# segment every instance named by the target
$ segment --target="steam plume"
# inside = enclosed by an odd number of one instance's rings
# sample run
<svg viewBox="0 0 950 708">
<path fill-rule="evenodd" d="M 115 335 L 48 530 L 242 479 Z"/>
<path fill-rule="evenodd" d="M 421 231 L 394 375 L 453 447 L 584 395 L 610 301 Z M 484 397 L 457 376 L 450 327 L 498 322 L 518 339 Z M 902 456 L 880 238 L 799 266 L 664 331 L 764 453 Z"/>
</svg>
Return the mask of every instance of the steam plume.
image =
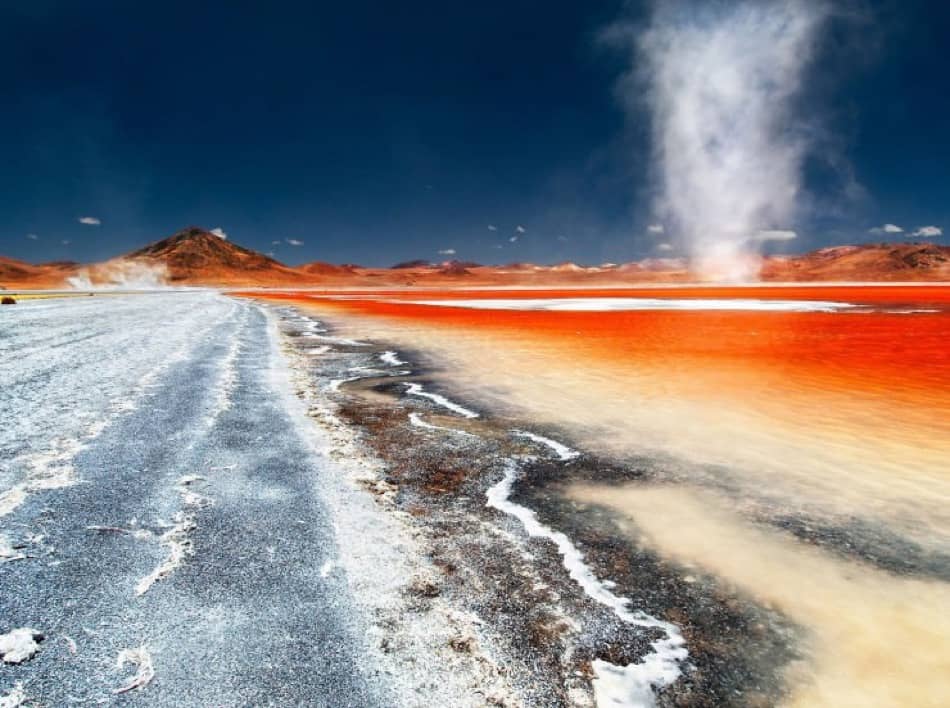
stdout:
<svg viewBox="0 0 950 708">
<path fill-rule="evenodd" d="M 690 256 L 696 273 L 706 279 L 747 280 L 758 274 L 761 234 L 790 233 L 808 140 L 795 123 L 794 102 L 826 12 L 822 0 L 739 0 L 724 3 L 689 0 L 656 1 L 651 23 L 636 41 L 650 111 L 659 190 L 657 211 Z"/>
<path fill-rule="evenodd" d="M 167 287 L 168 275 L 166 267 L 162 264 L 155 265 L 138 262 L 116 260 L 88 268 L 83 268 L 74 276 L 67 279 L 71 288 L 81 290 L 148 290 L 163 289 Z"/>
</svg>

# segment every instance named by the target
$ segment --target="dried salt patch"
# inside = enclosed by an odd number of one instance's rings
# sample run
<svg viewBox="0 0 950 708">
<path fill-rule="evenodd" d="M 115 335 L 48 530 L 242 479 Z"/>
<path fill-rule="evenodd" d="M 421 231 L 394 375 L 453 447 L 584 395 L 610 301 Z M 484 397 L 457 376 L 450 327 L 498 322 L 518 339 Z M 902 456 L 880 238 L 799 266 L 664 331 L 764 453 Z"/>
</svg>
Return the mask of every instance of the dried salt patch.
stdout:
<svg viewBox="0 0 950 708">
<path fill-rule="evenodd" d="M 8 538 L 4 535 L 0 534 L 0 562 L 8 562 L 23 559 L 27 557 L 13 548 Z"/>
<path fill-rule="evenodd" d="M 405 365 L 408 363 L 399 359 L 396 351 L 384 351 L 379 356 L 380 360 L 384 363 L 391 366 L 400 366 Z"/>
<path fill-rule="evenodd" d="M 462 436 L 475 438 L 477 436 L 462 430 L 435 425 L 425 422 L 417 412 L 409 412 L 409 420 L 411 425 L 425 429 L 439 431 L 450 432 Z"/>
<path fill-rule="evenodd" d="M 407 394 L 426 398 L 449 410 L 467 418 L 478 418 L 479 414 L 449 400 L 441 395 L 424 391 L 420 383 L 406 383 L 407 390 Z"/>
<path fill-rule="evenodd" d="M 17 682 L 10 693 L 5 696 L 0 696 L 0 708 L 17 708 L 23 704 L 26 700 L 26 695 L 21 682 Z"/>
<path fill-rule="evenodd" d="M 122 413 L 131 411 L 136 409 L 136 404 L 130 400 L 115 400 L 110 405 L 110 410 L 117 413 Z"/>
<path fill-rule="evenodd" d="M 516 430 L 512 433 L 517 436 L 526 438 L 552 449 L 561 461 L 568 461 L 579 457 L 580 453 L 552 439 L 526 431 Z"/>
<path fill-rule="evenodd" d="M 0 657 L 5 664 L 20 664 L 32 658 L 39 650 L 39 644 L 45 636 L 35 629 L 23 627 L 15 629 L 0 636 Z"/>
<path fill-rule="evenodd" d="M 28 487 L 30 491 L 36 491 L 58 489 L 70 486 L 76 483 L 73 467 L 68 467 L 52 468 L 44 473 L 28 479 Z"/>
<path fill-rule="evenodd" d="M 65 642 L 70 653 L 74 655 L 77 653 L 78 649 L 77 643 L 70 637 L 66 635 L 63 635 L 62 638 Z"/>
<path fill-rule="evenodd" d="M 334 561 L 331 559 L 327 559 L 322 565 L 319 571 L 321 578 L 327 578 L 332 571 L 335 565 Z"/>
<path fill-rule="evenodd" d="M 193 547 L 188 533 L 196 528 L 196 523 L 192 517 L 180 512 L 175 517 L 176 523 L 160 537 L 161 542 L 169 548 L 167 558 L 147 576 L 141 579 L 136 586 L 135 595 L 140 596 L 147 592 L 154 583 L 165 578 L 179 567 L 184 558 L 192 553 Z"/>
<path fill-rule="evenodd" d="M 583 555 L 564 533 L 551 529 L 539 522 L 535 511 L 510 501 L 511 490 L 521 470 L 510 460 L 505 469 L 504 478 L 487 490 L 487 505 L 517 518 L 529 536 L 549 539 L 556 545 L 571 578 L 594 600 L 612 610 L 616 616 L 624 622 L 635 626 L 662 630 L 666 636 L 651 643 L 652 651 L 638 663 L 620 666 L 599 660 L 594 663 L 595 672 L 594 689 L 597 706 L 619 706 L 624 708 L 655 705 L 654 689 L 672 684 L 681 674 L 679 666 L 688 656 L 684 638 L 676 626 L 642 612 L 629 610 L 630 599 L 615 595 L 604 582 L 598 579 L 584 560 Z"/>
<path fill-rule="evenodd" d="M 184 505 L 203 508 L 213 505 L 213 500 L 205 496 L 192 491 L 189 487 L 196 482 L 200 481 L 204 481 L 205 478 L 197 475 L 188 475 L 179 478 L 177 485 Z"/>
<path fill-rule="evenodd" d="M 0 517 L 8 514 L 22 504 L 26 497 L 26 492 L 22 485 L 16 485 L 0 495 Z"/>
<path fill-rule="evenodd" d="M 474 309 L 569 311 L 624 311 L 645 310 L 656 311 L 679 310 L 710 311 L 762 311 L 785 312 L 834 312 L 859 307 L 855 304 L 835 301 L 782 300 L 765 300 L 746 298 L 718 299 L 710 298 L 676 298 L 591 297 L 585 298 L 474 299 L 398 301 L 402 304 L 407 304 Z"/>
<path fill-rule="evenodd" d="M 207 417 L 208 424 L 212 425 L 220 416 L 231 408 L 234 389 L 238 379 L 237 360 L 242 348 L 242 334 L 246 327 L 246 314 L 234 331 L 228 349 L 219 366 L 221 372 L 220 377 L 215 387 L 215 393 L 213 406 Z"/>
<path fill-rule="evenodd" d="M 149 684 L 155 675 L 152 660 L 146 646 L 144 645 L 138 648 L 121 650 L 117 658 L 117 668 L 122 669 L 128 662 L 138 667 L 136 673 L 123 685 L 113 690 L 113 694 L 121 694 L 144 687 Z"/>
<path fill-rule="evenodd" d="M 196 523 L 193 517 L 182 512 L 178 512 L 175 517 L 175 524 L 160 537 L 160 541 L 169 548 L 168 556 L 152 573 L 140 580 L 136 587 L 136 595 L 142 595 L 157 581 L 163 579 L 177 568 L 186 556 L 193 552 L 193 546 L 188 534 L 196 528 Z M 192 491 L 189 486 L 206 479 L 200 475 L 185 475 L 178 479 L 177 485 L 184 506 L 189 507 L 205 508 L 214 504 L 212 499 Z M 143 536 L 137 531 L 132 533 L 138 538 Z"/>
<path fill-rule="evenodd" d="M 596 706 L 623 708 L 637 708 L 656 705 L 654 687 L 660 687 L 672 684 L 681 675 L 677 664 L 665 661 L 657 651 L 644 657 L 642 663 L 618 666 L 599 659 L 592 662 L 595 677 L 592 682 Z"/>
</svg>

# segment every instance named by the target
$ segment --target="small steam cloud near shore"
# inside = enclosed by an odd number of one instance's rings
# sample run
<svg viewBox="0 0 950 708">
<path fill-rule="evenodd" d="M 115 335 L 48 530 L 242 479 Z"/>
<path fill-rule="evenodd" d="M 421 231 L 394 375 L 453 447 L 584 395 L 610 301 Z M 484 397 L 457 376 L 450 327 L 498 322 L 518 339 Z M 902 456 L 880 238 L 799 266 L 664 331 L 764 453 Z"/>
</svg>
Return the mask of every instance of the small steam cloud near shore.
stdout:
<svg viewBox="0 0 950 708">
<path fill-rule="evenodd" d="M 149 290 L 169 288 L 167 268 L 161 264 L 149 264 L 136 261 L 114 261 L 88 268 L 83 268 L 75 276 L 68 278 L 67 282 L 73 289 L 82 290 Z"/>
<path fill-rule="evenodd" d="M 796 121 L 795 103 L 828 10 L 823 0 L 740 0 L 724 3 L 710 3 L 697 0 L 656 0 L 649 25 L 637 32 L 622 24 L 613 25 L 605 34 L 607 40 L 630 49 L 636 69 L 618 86 L 623 100 L 632 108 L 642 109 L 644 101 L 649 109 L 658 194 L 655 210 L 670 234 L 690 256 L 695 272 L 704 279 L 741 281 L 755 278 L 760 264 L 759 254 L 763 241 L 793 238 L 792 224 L 802 180 L 802 166 L 810 141 Z"/>
</svg>

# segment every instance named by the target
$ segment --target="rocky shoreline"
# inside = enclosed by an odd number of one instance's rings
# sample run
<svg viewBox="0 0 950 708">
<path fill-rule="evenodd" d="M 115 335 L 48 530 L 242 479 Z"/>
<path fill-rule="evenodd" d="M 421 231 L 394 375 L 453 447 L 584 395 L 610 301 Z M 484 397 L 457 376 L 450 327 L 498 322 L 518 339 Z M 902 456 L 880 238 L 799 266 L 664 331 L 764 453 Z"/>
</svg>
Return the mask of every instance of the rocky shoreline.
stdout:
<svg viewBox="0 0 950 708">
<path fill-rule="evenodd" d="M 649 459 L 623 465 L 583 452 L 565 456 L 571 448 L 559 431 L 541 430 L 527 422 L 477 409 L 438 389 L 428 377 L 424 352 L 395 351 L 384 343 L 336 338 L 325 322 L 291 307 L 280 307 L 281 326 L 311 398 L 327 400 L 336 423 L 342 422 L 381 464 L 380 478 L 364 485 L 380 505 L 412 527 L 437 574 L 407 590 L 420 612 L 436 598 L 472 619 L 478 635 L 450 643 L 458 655 L 494 656 L 494 667 L 524 706 L 591 705 L 628 688 L 632 693 L 628 705 L 772 705 L 786 693 L 785 672 L 799 656 L 800 630 L 779 613 L 761 606 L 715 580 L 660 558 L 653 550 L 630 543 L 618 529 L 624 520 L 603 509 L 569 500 L 562 492 L 566 484 L 580 482 L 649 482 L 654 474 Z M 522 520 L 489 505 L 488 494 L 500 484 L 513 461 L 518 469 L 507 499 L 552 534 L 562 534 L 603 590 L 590 594 L 567 565 L 564 549 L 547 537 L 528 534 Z M 637 682 L 609 686 L 625 670 L 632 670 L 648 693 L 636 696 Z M 507 704 L 500 692 L 484 702 Z M 665 642 L 667 655 L 657 664 L 658 649 Z M 310 415 L 325 425 L 327 410 Z M 670 643 L 670 634 L 679 634 L 683 644 Z"/>
</svg>

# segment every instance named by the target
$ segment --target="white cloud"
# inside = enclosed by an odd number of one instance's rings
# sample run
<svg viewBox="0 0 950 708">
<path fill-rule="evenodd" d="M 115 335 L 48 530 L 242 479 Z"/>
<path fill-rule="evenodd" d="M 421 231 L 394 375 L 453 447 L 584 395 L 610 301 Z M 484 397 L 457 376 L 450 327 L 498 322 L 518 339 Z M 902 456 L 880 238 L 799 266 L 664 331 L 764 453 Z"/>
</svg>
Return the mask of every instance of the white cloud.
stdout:
<svg viewBox="0 0 950 708">
<path fill-rule="evenodd" d="M 943 234 L 942 228 L 931 225 L 929 226 L 922 226 L 909 235 L 915 237 L 924 237 L 926 238 L 940 236 Z"/>
<path fill-rule="evenodd" d="M 88 216 L 78 217 L 78 222 L 85 225 L 101 225 L 101 220 L 95 217 Z"/>
<path fill-rule="evenodd" d="M 285 240 L 289 245 L 294 246 L 300 246 L 304 245 L 304 242 L 300 240 L 289 238 Z"/>
<path fill-rule="evenodd" d="M 66 246 L 70 245 L 71 241 L 66 239 L 65 239 L 61 241 L 62 246 L 63 245 Z"/>
<path fill-rule="evenodd" d="M 796 231 L 786 230 L 760 230 L 753 238 L 753 240 L 761 242 L 768 241 L 789 241 L 795 239 L 797 235 Z"/>
<path fill-rule="evenodd" d="M 656 245 L 656 249 L 660 251 L 673 251 L 673 245 L 669 243 L 660 243 Z"/>
<path fill-rule="evenodd" d="M 26 235 L 26 238 L 30 240 L 39 240 L 39 238 L 37 234 L 36 234 L 31 233 Z"/>
<path fill-rule="evenodd" d="M 892 234 L 903 233 L 904 229 L 897 225 L 891 223 L 887 223 L 882 226 L 869 229 L 869 233 L 880 234 L 885 234 L 883 233 Z"/>
<path fill-rule="evenodd" d="M 498 230 L 496 226 L 492 224 L 489 224 L 487 227 L 488 230 L 492 232 L 494 232 Z"/>
<path fill-rule="evenodd" d="M 446 249 L 442 249 L 438 251 L 439 254 L 444 255 L 455 255 L 457 251 L 453 248 L 448 248 Z"/>
<path fill-rule="evenodd" d="M 520 225 L 516 226 L 515 231 L 520 234 L 525 234 L 526 230 L 523 226 Z"/>
<path fill-rule="evenodd" d="M 509 242 L 514 243 L 518 241 L 518 236 L 516 235 L 509 237 Z"/>
<path fill-rule="evenodd" d="M 558 241 L 562 242 L 566 242 L 569 240 L 568 237 L 567 237 L 563 235 L 559 235 L 557 238 Z"/>
<path fill-rule="evenodd" d="M 652 234 L 662 234 L 666 231 L 662 224 L 651 224 L 647 226 L 647 231 Z"/>
<path fill-rule="evenodd" d="M 228 240 L 228 235 L 220 226 L 211 230 L 210 233 L 224 240 Z"/>
<path fill-rule="evenodd" d="M 272 245 L 280 245 L 282 242 L 279 240 L 273 240 L 272 243 Z"/>
</svg>

